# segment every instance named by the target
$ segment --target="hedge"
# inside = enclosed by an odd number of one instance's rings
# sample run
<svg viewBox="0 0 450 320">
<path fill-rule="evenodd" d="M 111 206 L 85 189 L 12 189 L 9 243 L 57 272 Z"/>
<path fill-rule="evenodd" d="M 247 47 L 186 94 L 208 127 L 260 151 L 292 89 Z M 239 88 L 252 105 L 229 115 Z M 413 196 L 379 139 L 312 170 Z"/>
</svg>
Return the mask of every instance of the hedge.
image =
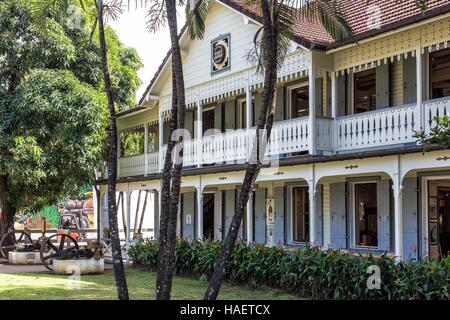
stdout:
<svg viewBox="0 0 450 320">
<path fill-rule="evenodd" d="M 386 255 L 365 255 L 330 249 L 326 250 L 315 247 L 308 247 L 292 250 L 278 246 L 272 247 L 256 244 L 237 243 L 232 253 L 231 259 L 227 267 L 226 280 L 236 284 L 245 284 L 253 287 L 268 286 L 299 295 L 306 298 L 321 299 L 391 299 L 395 300 L 418 299 L 449 299 L 450 281 L 450 259 L 425 259 L 398 263 L 392 258 Z M 205 278 L 209 278 L 213 271 L 222 243 L 210 241 L 201 242 L 178 240 L 176 246 L 176 257 L 175 266 L 177 274 Z M 157 240 L 147 240 L 130 248 L 128 252 L 135 264 L 147 266 L 150 270 L 155 271 L 157 263 Z M 381 289 L 369 289 L 367 285 L 368 278 L 372 275 L 367 271 L 370 266 L 379 266 L 381 278 Z"/>
</svg>

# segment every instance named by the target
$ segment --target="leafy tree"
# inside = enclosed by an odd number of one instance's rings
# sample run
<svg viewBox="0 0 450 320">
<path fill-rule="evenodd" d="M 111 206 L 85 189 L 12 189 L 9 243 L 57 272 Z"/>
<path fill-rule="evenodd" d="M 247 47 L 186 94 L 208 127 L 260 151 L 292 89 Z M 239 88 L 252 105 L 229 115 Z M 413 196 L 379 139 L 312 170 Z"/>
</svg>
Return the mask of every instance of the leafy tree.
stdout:
<svg viewBox="0 0 450 320">
<path fill-rule="evenodd" d="M 440 117 L 438 116 L 434 118 L 436 125 L 430 129 L 430 133 L 426 134 L 424 131 L 416 132 L 415 136 L 420 144 L 421 144 L 426 148 L 427 146 L 436 145 L 442 146 L 446 149 L 450 148 L 450 116 L 445 115 Z"/>
<path fill-rule="evenodd" d="M 104 21 L 109 17 L 115 19 L 122 12 L 121 1 L 111 0 L 79 0 L 75 3 L 79 3 L 83 9 L 91 27 L 91 38 L 96 34 L 98 41 L 100 50 L 99 55 L 101 63 L 101 69 L 103 77 L 103 88 L 106 95 L 107 106 L 109 113 L 109 122 L 108 124 L 109 140 L 107 161 L 108 165 L 108 203 L 109 225 L 112 249 L 113 263 L 119 300 L 128 300 L 129 298 L 121 250 L 117 217 L 116 191 L 117 173 L 118 137 L 116 117 L 116 112 L 121 102 L 121 78 L 115 78 L 111 68 L 114 64 L 114 60 L 111 55 L 115 53 L 115 47 L 110 45 L 108 41 L 108 28 Z M 34 0 L 33 4 L 36 16 L 39 20 L 37 24 L 41 28 L 47 26 L 46 16 L 50 12 L 55 11 L 59 12 L 64 16 L 70 15 L 69 9 L 73 8 L 74 0 Z M 129 50 L 128 54 L 123 51 L 118 61 L 130 61 L 135 62 Z M 133 84 L 133 77 L 125 77 Z M 116 70 L 120 72 L 120 68 L 115 65 Z M 130 71 L 126 69 L 124 71 Z"/>
<path fill-rule="evenodd" d="M 135 50 L 124 47 L 115 34 L 103 21 L 103 2 L 93 0 L 81 10 L 80 1 L 70 0 L 3 0 L 0 4 L 0 191 L 1 198 L 0 235 L 13 227 L 13 221 L 15 210 L 27 202 L 36 205 L 42 205 L 67 194 L 74 185 L 79 186 L 92 178 L 92 170 L 104 154 L 108 122 L 112 154 L 117 141 L 117 132 L 115 122 L 115 111 L 135 103 L 134 95 L 139 82 L 136 72 L 142 65 Z M 117 238 L 113 243 L 114 261 L 119 263 L 123 270 L 117 233 L 112 232 Z M 110 224 L 114 229 L 115 213 L 115 189 L 109 195 L 111 218 Z M 80 18 L 74 26 L 68 14 L 69 5 L 76 8 Z M 109 175 L 115 187 L 116 157 Z M 120 298 L 128 298 L 127 290 L 121 290 Z M 112 121 L 107 120 L 106 100 Z M 112 63 L 114 70 L 109 73 L 108 58 Z M 64 147 L 59 155 L 56 150 L 62 143 Z M 33 105 L 30 111 L 25 110 L 28 103 Z M 35 117 L 29 121 L 18 116 Z M 48 112 L 38 114 L 41 107 Z M 97 109 L 85 112 L 94 105 Z M 20 107 L 19 114 L 15 115 L 16 109 Z M 77 169 L 72 172 L 68 168 Z"/>
</svg>

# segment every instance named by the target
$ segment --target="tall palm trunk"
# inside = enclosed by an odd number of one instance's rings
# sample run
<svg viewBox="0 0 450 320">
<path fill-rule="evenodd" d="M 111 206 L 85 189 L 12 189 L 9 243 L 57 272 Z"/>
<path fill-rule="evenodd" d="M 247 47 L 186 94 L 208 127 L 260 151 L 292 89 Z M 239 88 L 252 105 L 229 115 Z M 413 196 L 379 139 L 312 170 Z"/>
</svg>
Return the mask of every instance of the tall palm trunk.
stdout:
<svg viewBox="0 0 450 320">
<path fill-rule="evenodd" d="M 116 284 L 118 292 L 118 298 L 121 300 L 128 300 L 129 298 L 127 285 L 124 268 L 121 249 L 117 216 L 116 195 L 117 165 L 118 146 L 117 141 L 118 138 L 115 107 L 111 82 L 107 56 L 107 50 L 105 37 L 103 7 L 103 0 L 96 1 L 98 12 L 98 17 L 99 39 L 101 51 L 102 66 L 104 78 L 104 87 L 107 97 L 109 113 L 110 113 L 110 127 L 108 165 L 108 202 L 109 224 L 112 249 L 113 266 L 114 268 Z"/>
<path fill-rule="evenodd" d="M 8 198 L 8 176 L 4 175 L 0 177 L 0 197 L 1 195 L 0 202 L 0 239 L 8 232 L 14 231 L 14 224 L 15 208 L 11 204 Z"/>
<path fill-rule="evenodd" d="M 163 253 L 159 256 L 158 268 L 157 291 L 157 300 L 169 300 L 172 286 L 174 266 L 176 239 L 177 216 L 179 205 L 181 181 L 183 150 L 182 145 L 174 145 L 175 151 L 179 159 L 173 166 L 170 174 L 171 178 L 170 193 L 168 199 L 170 204 L 165 209 L 166 211 L 168 207 L 168 216 L 164 218 L 167 223 L 165 242 L 160 242 L 159 253 Z M 173 104 L 177 106 L 176 110 L 177 114 L 176 118 L 178 130 L 185 128 L 185 90 L 181 52 L 179 44 L 177 23 L 176 0 L 166 0 L 166 9 L 171 41 L 172 65 L 172 74 L 174 79 L 173 96 Z M 183 141 L 178 138 L 178 142 Z"/>
<path fill-rule="evenodd" d="M 232 219 L 227 236 L 215 266 L 214 271 L 203 300 L 213 300 L 217 299 L 223 279 L 226 268 L 236 241 L 241 222 L 243 218 L 243 214 L 256 179 L 262 166 L 260 155 L 264 155 L 266 147 L 266 143 L 260 144 L 261 141 L 265 142 L 270 138 L 273 122 L 274 107 L 277 75 L 277 37 L 278 31 L 276 23 L 276 19 L 272 19 L 269 4 L 267 0 L 262 0 L 261 3 L 263 18 L 264 31 L 263 36 L 264 48 L 271 48 L 264 51 L 264 87 L 261 111 L 257 128 L 257 132 L 255 141 L 253 148 L 251 160 L 247 166 L 244 181 L 237 205 L 236 211 Z M 265 130 L 265 133 L 261 133 Z"/>
<path fill-rule="evenodd" d="M 166 273 L 165 272 L 165 250 L 167 243 L 167 239 L 168 233 L 167 233 L 170 215 L 171 184 L 172 181 L 171 172 L 173 164 L 172 157 L 172 152 L 176 142 L 169 139 L 163 171 L 163 177 L 161 195 L 161 201 L 160 208 L 161 212 L 160 217 L 160 225 L 158 247 L 157 277 L 156 282 L 156 298 L 160 299 L 163 289 L 164 281 Z M 171 111 L 170 134 L 170 138 L 177 128 L 178 124 L 178 108 L 176 79 L 173 68 L 172 73 L 172 107 Z"/>
</svg>

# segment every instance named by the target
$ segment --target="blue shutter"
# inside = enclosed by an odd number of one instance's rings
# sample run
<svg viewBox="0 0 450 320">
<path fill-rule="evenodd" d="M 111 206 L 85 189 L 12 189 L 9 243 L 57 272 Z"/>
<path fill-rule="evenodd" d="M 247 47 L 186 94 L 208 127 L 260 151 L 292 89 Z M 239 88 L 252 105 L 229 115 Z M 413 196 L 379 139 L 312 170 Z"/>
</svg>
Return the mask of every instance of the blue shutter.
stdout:
<svg viewBox="0 0 450 320">
<path fill-rule="evenodd" d="M 385 251 L 390 251 L 390 221 L 391 209 L 390 205 L 391 193 L 391 184 L 389 180 L 382 180 L 377 182 L 377 201 L 378 229 L 378 249 Z"/>
<path fill-rule="evenodd" d="M 222 112 L 223 108 L 221 103 L 215 106 L 214 113 L 214 129 L 220 130 L 222 133 Z"/>
<path fill-rule="evenodd" d="M 236 102 L 235 100 L 225 101 L 225 111 L 224 109 L 225 115 L 225 130 L 232 130 L 236 129 L 236 119 L 235 121 L 236 113 L 235 106 Z"/>
<path fill-rule="evenodd" d="M 222 200 L 223 195 L 223 191 L 216 191 L 214 194 L 214 240 L 222 240 L 223 235 L 222 234 L 222 204 L 223 198 Z"/>
<path fill-rule="evenodd" d="M 281 121 L 285 119 L 284 113 L 285 111 L 285 87 L 281 87 L 277 88 L 277 93 L 276 106 L 274 119 L 275 123 L 277 121 Z"/>
<path fill-rule="evenodd" d="M 402 60 L 403 62 L 403 100 L 405 104 L 415 103 L 417 99 L 416 84 L 416 59 L 412 57 L 408 57 L 407 59 Z"/>
<path fill-rule="evenodd" d="M 316 78 L 315 81 L 315 91 L 316 111 L 316 115 L 318 116 L 322 116 L 323 114 L 323 79 L 321 78 Z"/>
<path fill-rule="evenodd" d="M 379 109 L 385 108 L 390 106 L 389 80 L 389 71 L 390 67 L 389 63 L 383 64 L 376 68 L 376 108 Z"/>
<path fill-rule="evenodd" d="M 241 222 L 237 238 L 238 241 L 240 241 L 244 240 L 243 233 L 244 235 L 244 229 L 243 231 L 244 226 L 243 221 L 242 219 Z M 236 195 L 235 204 L 236 208 L 239 200 L 241 190 L 237 190 Z M 244 209 L 244 213 L 243 218 L 244 219 L 245 214 L 246 214 Z"/>
<path fill-rule="evenodd" d="M 266 243 L 266 189 L 259 188 L 255 190 L 255 242 L 260 243 Z"/>
<path fill-rule="evenodd" d="M 346 93 L 346 75 L 342 75 L 340 73 L 336 80 L 337 82 L 338 107 L 337 114 L 338 116 L 342 116 L 346 115 L 347 106 L 346 99 L 347 94 Z"/>
<path fill-rule="evenodd" d="M 258 124 L 262 107 L 262 94 L 263 93 L 259 92 L 255 94 L 255 104 L 253 118 L 254 116 L 254 124 L 252 125 L 257 126 Z"/>
<path fill-rule="evenodd" d="M 189 240 L 193 240 L 195 236 L 194 233 L 195 223 L 195 206 L 196 196 L 195 198 L 196 192 L 189 192 L 187 193 L 182 193 L 183 200 L 182 201 L 181 223 L 182 227 L 182 235 L 183 239 Z M 186 216 L 191 214 L 191 223 L 189 224 L 186 223 Z"/>
<path fill-rule="evenodd" d="M 404 253 L 404 259 L 418 259 L 418 219 L 417 212 L 418 204 L 417 183 L 417 179 L 412 177 L 413 178 L 405 178 L 403 184 L 404 189 L 403 190 L 402 205 L 403 203 L 403 227 Z"/>
<path fill-rule="evenodd" d="M 285 187 L 275 187 L 275 197 L 274 224 L 274 244 L 285 244 L 284 241 L 285 237 L 284 236 L 285 211 Z"/>
<path fill-rule="evenodd" d="M 315 245 L 322 246 L 323 244 L 323 185 L 319 185 L 316 194 L 316 241 Z"/>
<path fill-rule="evenodd" d="M 191 136 L 191 138 L 194 138 L 194 111 L 192 110 L 186 110 L 185 119 L 185 126 L 186 130 L 188 130 Z"/>
<path fill-rule="evenodd" d="M 234 189 L 232 190 L 226 190 L 225 193 L 225 229 L 223 230 L 223 234 L 224 238 L 225 238 L 229 230 L 233 215 L 234 215 L 235 211 L 236 202 L 235 197 L 235 191 Z"/>
<path fill-rule="evenodd" d="M 340 249 L 347 248 L 346 225 L 346 182 L 336 183 L 330 184 L 330 205 L 331 213 L 330 211 L 331 227 L 331 247 L 336 249 Z"/>
</svg>

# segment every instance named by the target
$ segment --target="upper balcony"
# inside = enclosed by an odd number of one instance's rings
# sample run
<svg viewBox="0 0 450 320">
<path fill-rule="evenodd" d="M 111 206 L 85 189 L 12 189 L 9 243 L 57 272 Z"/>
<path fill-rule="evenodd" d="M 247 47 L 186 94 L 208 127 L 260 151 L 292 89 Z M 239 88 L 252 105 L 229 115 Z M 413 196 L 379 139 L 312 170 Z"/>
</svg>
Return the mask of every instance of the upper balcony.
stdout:
<svg viewBox="0 0 450 320">
<path fill-rule="evenodd" d="M 358 71 L 354 70 L 344 73 L 321 73 L 309 72 L 306 77 L 302 73 L 295 78 L 280 83 L 277 90 L 277 105 L 273 129 L 265 154 L 265 159 L 282 158 L 301 155 L 315 155 L 332 156 L 336 154 L 412 146 L 418 145 L 414 134 L 422 129 L 428 132 L 435 126 L 435 116 L 450 115 L 450 74 L 447 69 L 450 64 L 450 49 L 425 54 L 424 59 L 420 53 L 403 60 L 392 60 Z M 189 134 L 184 143 L 183 166 L 192 168 L 204 166 L 244 163 L 249 160 L 255 135 L 255 126 L 261 103 L 261 91 L 248 89 L 244 92 L 239 91 L 233 96 L 212 102 L 190 103 L 186 115 L 186 129 Z M 166 151 L 169 130 L 167 112 L 160 112 L 150 124 L 146 123 L 122 133 L 120 144 L 122 152 L 119 161 L 119 177 L 154 174 L 161 171 Z"/>
</svg>

